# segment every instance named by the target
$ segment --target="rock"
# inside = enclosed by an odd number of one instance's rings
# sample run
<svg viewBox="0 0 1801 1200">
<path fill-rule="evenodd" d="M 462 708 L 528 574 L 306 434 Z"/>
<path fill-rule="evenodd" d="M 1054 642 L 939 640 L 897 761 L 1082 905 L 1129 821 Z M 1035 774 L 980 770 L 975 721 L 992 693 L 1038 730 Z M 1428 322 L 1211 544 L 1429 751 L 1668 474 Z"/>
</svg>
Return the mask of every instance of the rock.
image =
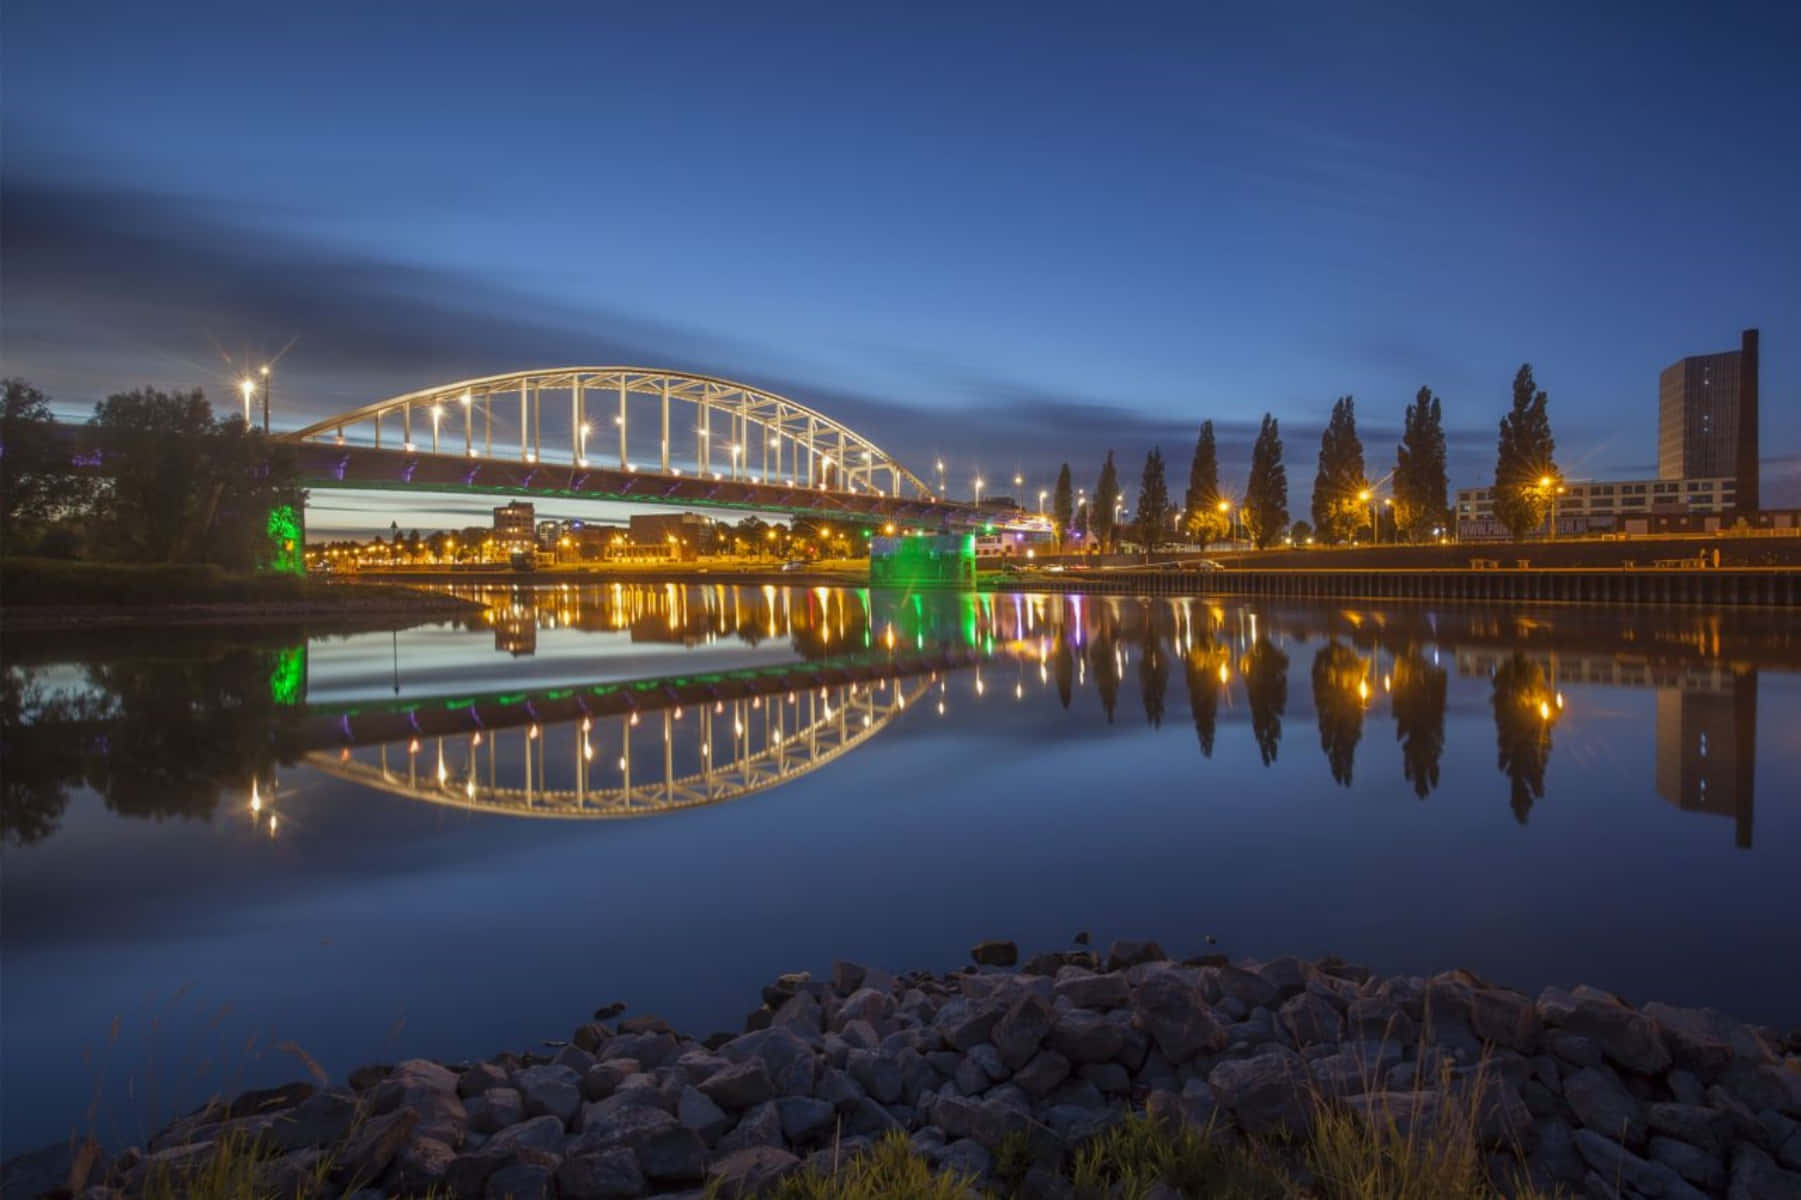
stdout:
<svg viewBox="0 0 1801 1200">
<path fill-rule="evenodd" d="M 347 1082 L 353 1090 L 359 1093 L 371 1090 L 386 1078 L 392 1069 L 391 1065 L 381 1064 L 374 1064 L 352 1068 L 347 1077 Z"/>
<path fill-rule="evenodd" d="M 840 960 L 833 963 L 831 981 L 833 989 L 841 996 L 847 997 L 859 990 L 863 985 L 869 970 L 861 964 Z"/>
<path fill-rule="evenodd" d="M 1773 1147 L 1773 1153 L 1779 1165 L 1788 1170 L 1801 1172 L 1801 1124 L 1789 1119 L 1774 1111 L 1767 1110 L 1758 1114 L 1758 1118 L 1770 1135 L 1769 1145 Z"/>
<path fill-rule="evenodd" d="M 485 1190 L 486 1200 L 552 1200 L 553 1171 L 544 1165 L 516 1163 L 499 1169 L 489 1176 Z"/>
<path fill-rule="evenodd" d="M 1417 1038 L 1416 1028 L 1411 1018 L 1389 998 L 1377 996 L 1358 996 L 1346 1005 L 1346 1018 L 1348 1036 L 1354 1039 L 1385 1042 L 1400 1047 L 1411 1047 Z"/>
<path fill-rule="evenodd" d="M 585 1100 L 598 1101 L 608 1097 L 627 1079 L 640 1073 L 640 1064 L 634 1059 L 615 1059 L 602 1061 L 583 1074 L 582 1091 Z"/>
<path fill-rule="evenodd" d="M 1528 1158 L 1528 1167 L 1534 1181 L 1544 1192 L 1555 1192 L 1559 1183 L 1566 1184 L 1580 1182 L 1588 1170 L 1573 1141 L 1573 1133 L 1568 1124 L 1560 1119 L 1541 1119 L 1535 1123 L 1535 1145 Z"/>
<path fill-rule="evenodd" d="M 1077 1009 L 1057 1014 L 1048 1038 L 1049 1046 L 1075 1064 L 1112 1062 L 1124 1047 L 1125 1033 L 1119 1025 L 1093 1013 Z"/>
<path fill-rule="evenodd" d="M 1754 1065 L 1740 1061 L 1733 1064 L 1720 1076 L 1720 1084 L 1754 1112 L 1769 1109 L 1784 1113 L 1792 1117 L 1801 1117 L 1801 1068 L 1792 1069 L 1770 1063 Z"/>
<path fill-rule="evenodd" d="M 869 1051 L 852 1050 L 847 1057 L 846 1071 L 869 1095 L 881 1104 L 893 1104 L 901 1099 L 904 1081 L 898 1061 Z"/>
<path fill-rule="evenodd" d="M 299 1105 L 276 1117 L 269 1127 L 267 1137 L 272 1149 L 284 1153 L 305 1148 L 321 1148 L 336 1144 L 350 1132 L 357 1119 L 358 1103 L 354 1094 L 341 1091 L 326 1091 L 314 1094 Z"/>
<path fill-rule="evenodd" d="M 1116 1063 L 1086 1063 L 1079 1068 L 1079 1074 L 1081 1078 L 1103 1093 L 1118 1095 L 1128 1094 L 1132 1087 L 1131 1077 L 1124 1067 Z"/>
<path fill-rule="evenodd" d="M 1222 997 L 1231 999 L 1242 1005 L 1247 1012 L 1260 1008 L 1273 1008 L 1278 1002 L 1278 990 L 1260 975 L 1237 967 L 1226 966 L 1215 969 L 1213 978 L 1220 989 Z"/>
<path fill-rule="evenodd" d="M 1045 1167 L 1033 1166 L 1024 1176 L 1020 1186 L 1020 1195 L 1031 1200 L 1075 1200 L 1076 1195 L 1073 1184 L 1055 1172 Z"/>
<path fill-rule="evenodd" d="M 1564 1063 L 1576 1066 L 1600 1066 L 1604 1059 L 1600 1046 L 1592 1039 L 1581 1035 L 1553 1029 L 1544 1035 L 1544 1043 L 1554 1056 Z"/>
<path fill-rule="evenodd" d="M 1174 972 L 1162 972 L 1148 976 L 1138 988 L 1133 999 L 1137 1022 L 1171 1064 L 1181 1065 L 1199 1054 L 1223 1050 L 1227 1044 L 1225 1031 L 1214 1016 L 1200 991 Z"/>
<path fill-rule="evenodd" d="M 1572 1072 L 1564 1081 L 1564 1097 L 1580 1124 L 1588 1129 L 1631 1146 L 1643 1146 L 1647 1134 L 1646 1120 L 1640 1104 L 1621 1084 L 1615 1075 L 1604 1067 L 1586 1067 Z"/>
<path fill-rule="evenodd" d="M 1041 996 L 1028 994 L 1015 1001 L 992 1029 L 992 1043 L 1001 1061 L 1008 1070 L 1016 1070 L 1023 1066 L 1034 1056 L 1053 1026 L 1054 1014 L 1049 1004 Z"/>
<path fill-rule="evenodd" d="M 1725 1115 L 1703 1106 L 1675 1103 L 1657 1103 L 1645 1108 L 1646 1121 L 1651 1132 L 1695 1146 L 1711 1156 L 1717 1157 L 1723 1154 L 1731 1131 L 1731 1122 Z"/>
<path fill-rule="evenodd" d="M 708 1184 L 713 1190 L 708 1194 L 720 1200 L 747 1200 L 762 1195 L 799 1169 L 801 1161 L 792 1153 L 775 1146 L 753 1146 L 740 1150 L 714 1161 L 708 1169 Z"/>
<path fill-rule="evenodd" d="M 487 1181 L 497 1171 L 511 1162 L 513 1158 L 511 1152 L 496 1152 L 483 1148 L 458 1154 L 447 1166 L 443 1180 L 443 1187 L 454 1200 L 478 1200 L 485 1195 Z"/>
<path fill-rule="evenodd" d="M 1705 1080 L 1712 1081 L 1736 1059 L 1753 1064 L 1765 1061 L 1768 1056 L 1767 1049 L 1751 1029 L 1712 1009 L 1689 1009 L 1651 1001 L 1640 1010 L 1658 1026 L 1676 1064 Z"/>
<path fill-rule="evenodd" d="M 640 1170 L 653 1187 L 700 1183 L 705 1180 L 708 1160 L 707 1149 L 701 1138 L 694 1130 L 679 1126 L 661 1130 L 640 1141 L 635 1148 Z"/>
<path fill-rule="evenodd" d="M 1537 1001 L 1538 1015 L 1545 1023 L 1593 1039 L 1608 1058 L 1631 1071 L 1646 1075 L 1657 1075 L 1668 1069 L 1672 1061 L 1656 1021 L 1623 1003 L 1615 996 L 1587 987 L 1579 987 L 1570 992 L 1547 987 Z"/>
<path fill-rule="evenodd" d="M 989 1151 L 973 1138 L 965 1137 L 949 1143 L 940 1154 L 938 1164 L 941 1170 L 951 1172 L 969 1181 L 979 1181 L 985 1179 L 992 1171 L 993 1159 Z"/>
<path fill-rule="evenodd" d="M 836 1109 L 828 1102 L 810 1097 L 783 1097 L 774 1101 L 783 1134 L 790 1142 L 804 1142 L 821 1135 L 832 1127 Z"/>
<path fill-rule="evenodd" d="M 752 1058 L 721 1069 L 700 1083 L 697 1089 L 706 1097 L 727 1110 L 741 1111 L 771 1099 L 775 1093 L 767 1065 L 761 1058 Z"/>
<path fill-rule="evenodd" d="M 846 1133 L 853 1136 L 879 1136 L 893 1130 L 902 1129 L 902 1124 L 885 1107 L 866 1096 L 854 1103 L 845 1118 L 844 1127 Z"/>
<path fill-rule="evenodd" d="M 458 1096 L 467 1099 L 494 1088 L 511 1087 L 511 1079 L 508 1073 L 496 1064 L 484 1062 L 473 1065 L 458 1076 L 456 1088 Z"/>
<path fill-rule="evenodd" d="M 846 1111 L 865 1095 L 864 1089 L 842 1069 L 829 1068 L 821 1074 L 814 1093 L 817 1098 L 832 1104 L 838 1111 Z"/>
<path fill-rule="evenodd" d="M 515 1086 L 522 1097 L 529 1116 L 551 1115 L 560 1119 L 566 1127 L 573 1123 L 582 1108 L 582 1076 L 569 1065 L 552 1064 L 525 1068 L 514 1075 Z"/>
<path fill-rule="evenodd" d="M 1627 1150 L 1618 1142 L 1588 1129 L 1580 1129 L 1573 1134 L 1573 1140 L 1579 1153 L 1604 1181 L 1621 1183 L 1641 1194 L 1673 1200 L 1704 1200 L 1704 1195 L 1685 1182 L 1671 1167 L 1641 1158 Z"/>
<path fill-rule="evenodd" d="M 1131 999 L 1130 985 L 1123 974 L 1111 972 L 1102 974 L 1083 974 L 1057 980 L 1054 986 L 1054 995 L 1060 999 L 1067 999 L 1075 1008 L 1098 1011 L 1127 1007 Z"/>
<path fill-rule="evenodd" d="M 720 1055 L 734 1062 L 761 1059 L 767 1070 L 776 1095 L 801 1096 L 810 1094 L 814 1082 L 816 1062 L 813 1046 L 788 1026 L 773 1026 L 767 1029 L 742 1035 L 718 1048 Z"/>
<path fill-rule="evenodd" d="M 1275 989 L 1275 998 L 1279 1003 L 1301 993 L 1314 973 L 1312 965 L 1294 956 L 1281 956 L 1258 967 L 1255 972 Z"/>
<path fill-rule="evenodd" d="M 500 1130 L 485 1143 L 483 1149 L 492 1152 L 509 1152 L 520 1147 L 529 1147 L 547 1150 L 558 1150 L 564 1142 L 565 1134 L 563 1122 L 553 1114 L 544 1114 Z"/>
<path fill-rule="evenodd" d="M 1733 1150 L 1727 1200 L 1801 1200 L 1801 1174 L 1785 1171 L 1778 1167 L 1767 1154 L 1753 1145 L 1742 1143 Z"/>
<path fill-rule="evenodd" d="M 1529 1055 L 1537 1050 L 1541 1026 L 1535 1003 L 1523 994 L 1501 988 L 1480 988 L 1472 991 L 1469 1015 L 1471 1030 L 1482 1040 Z"/>
<path fill-rule="evenodd" d="M 1106 960 L 1107 971 L 1118 971 L 1144 963 L 1167 960 L 1167 956 L 1156 941 L 1115 940 L 1109 948 Z"/>
<path fill-rule="evenodd" d="M 1280 1131 L 1303 1135 L 1311 1127 L 1312 1107 L 1306 1093 L 1307 1071 L 1299 1056 L 1284 1049 L 1272 1048 L 1255 1057 L 1218 1063 L 1206 1079 L 1221 1106 L 1232 1110 L 1247 1133 L 1254 1135 Z"/>
<path fill-rule="evenodd" d="M 998 1049 L 991 1043 L 982 1043 L 970 1049 L 962 1060 L 965 1064 L 974 1068 L 983 1081 L 978 1086 L 977 1090 L 985 1090 L 989 1084 L 1004 1082 L 1009 1076 L 1011 1072 L 1003 1060 Z"/>
<path fill-rule="evenodd" d="M 1690 1183 L 1705 1190 L 1716 1192 L 1724 1189 L 1728 1181 L 1727 1171 L 1719 1157 L 1685 1141 L 1655 1135 L 1650 1139 L 1647 1152 L 1648 1158 L 1670 1168 Z"/>
<path fill-rule="evenodd" d="M 1164 1090 L 1155 1091 L 1147 1098 L 1145 1112 L 1150 1118 L 1173 1130 L 1187 1126 L 1209 1133 L 1220 1118 L 1219 1107 L 1211 1090 L 1205 1082 L 1197 1079 L 1189 1082 L 1181 1093 Z"/>
<path fill-rule="evenodd" d="M 324 1152 L 316 1149 L 303 1149 L 259 1163 L 255 1173 L 255 1185 L 259 1193 L 283 1200 L 306 1200 L 321 1191 L 322 1170 L 326 1161 Z M 83 1200 L 102 1200 L 90 1190 L 81 1194 Z M 124 1192 L 118 1192 L 104 1200 L 125 1200 Z"/>
<path fill-rule="evenodd" d="M 980 965 L 1006 967 L 1015 965 L 1018 961 L 1019 955 L 1018 947 L 1014 942 L 1005 940 L 988 940 L 979 943 L 972 947 L 970 955 L 973 961 Z"/>
<path fill-rule="evenodd" d="M 1035 1100 L 1041 1098 L 1067 1079 L 1071 1071 L 1071 1063 L 1067 1058 L 1053 1050 L 1046 1049 L 1041 1051 L 1014 1075 L 1013 1082 Z"/>
<path fill-rule="evenodd" d="M 1308 1065 L 1311 1076 L 1321 1093 L 1329 1097 L 1342 1097 L 1381 1089 L 1388 1072 L 1401 1062 L 1401 1050 L 1391 1046 L 1377 1046 L 1364 1049 L 1347 1049 L 1312 1060 Z"/>
<path fill-rule="evenodd" d="M 570 1154 L 581 1153 L 623 1145 L 634 1148 L 641 1142 L 667 1129 L 679 1127 L 679 1122 L 672 1114 L 659 1108 L 639 1105 L 608 1111 L 597 1105 L 587 1105 L 581 1117 L 581 1136 L 566 1144 L 565 1152 Z"/>
<path fill-rule="evenodd" d="M 1277 1015 L 1279 1023 L 1285 1028 L 1296 1044 L 1303 1047 L 1338 1042 L 1342 1039 L 1344 1022 L 1338 1011 L 1330 1002 L 1311 992 L 1301 992 L 1282 1004 Z"/>
<path fill-rule="evenodd" d="M 1683 1104 L 1701 1106 L 1705 1104 L 1705 1087 L 1696 1075 L 1686 1070 L 1678 1068 L 1669 1072 L 1666 1081 L 1676 1101 Z"/>
<path fill-rule="evenodd" d="M 676 1117 L 682 1125 L 695 1131 L 707 1145 L 712 1146 L 736 1122 L 718 1104 L 690 1084 L 683 1088 L 677 1103 Z"/>
<path fill-rule="evenodd" d="M 1428 1143 L 1440 1136 L 1439 1130 L 1445 1118 L 1445 1099 L 1443 1093 L 1435 1090 L 1373 1092 L 1349 1097 L 1342 1101 L 1347 1108 L 1377 1129 L 1392 1130 L 1401 1140 L 1418 1139 Z"/>
<path fill-rule="evenodd" d="M 808 992 L 802 991 L 797 993 L 782 1004 L 773 1015 L 771 1025 L 791 1028 L 806 1036 L 817 1036 L 823 1031 L 825 1017 L 820 1002 Z"/>
<path fill-rule="evenodd" d="M 728 1154 L 737 1150 L 760 1145 L 783 1146 L 783 1133 L 780 1116 L 772 1100 L 754 1108 L 741 1117 L 737 1126 L 720 1140 L 716 1150 L 721 1154 Z"/>
<path fill-rule="evenodd" d="M 645 1181 L 634 1153 L 622 1146 L 610 1149 L 568 1158 L 558 1167 L 555 1176 L 559 1197 L 563 1200 L 626 1200 L 643 1194 Z"/>
<path fill-rule="evenodd" d="M 394 1159 L 394 1185 L 403 1193 L 425 1192 L 443 1183 L 448 1168 L 458 1153 L 448 1145 L 433 1138 L 417 1137 L 407 1143 Z"/>
<path fill-rule="evenodd" d="M 618 1032 L 623 1035 L 660 1034 L 671 1034 L 675 1032 L 666 1020 L 653 1014 L 642 1014 L 619 1021 Z"/>
<path fill-rule="evenodd" d="M 420 1121 L 419 1113 L 411 1107 L 403 1107 L 390 1112 L 370 1117 L 353 1131 L 336 1156 L 336 1171 L 349 1180 L 367 1183 L 378 1179 L 413 1134 Z"/>
</svg>

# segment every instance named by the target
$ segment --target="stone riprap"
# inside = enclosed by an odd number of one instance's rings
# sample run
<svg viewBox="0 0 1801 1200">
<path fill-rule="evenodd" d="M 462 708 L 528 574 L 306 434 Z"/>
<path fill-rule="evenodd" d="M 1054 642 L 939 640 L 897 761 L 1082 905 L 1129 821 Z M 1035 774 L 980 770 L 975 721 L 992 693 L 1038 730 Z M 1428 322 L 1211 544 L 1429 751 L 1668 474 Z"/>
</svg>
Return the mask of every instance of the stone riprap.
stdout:
<svg viewBox="0 0 1801 1200">
<path fill-rule="evenodd" d="M 259 1137 L 280 1153 L 261 1169 L 270 1187 L 303 1195 L 323 1161 L 336 1188 L 360 1182 L 381 1196 L 624 1198 L 653 1194 L 752 1196 L 794 1171 L 826 1169 L 896 1129 L 929 1161 L 987 1178 L 1005 1142 L 1051 1166 L 1084 1140 L 1136 1111 L 1225 1138 L 1304 1135 L 1324 1104 L 1431 1133 L 1444 1111 L 1471 1112 L 1497 1178 L 1529 1177 L 1544 1189 L 1594 1196 L 1801 1198 L 1801 1042 L 1706 1011 L 1632 1003 L 1593 988 L 1547 989 L 1535 999 L 1463 972 L 1385 979 L 1340 961 L 1169 959 L 1154 942 L 1118 942 L 1104 955 L 1082 950 L 1033 956 L 1016 969 L 984 966 L 946 975 L 900 974 L 840 962 L 825 980 L 787 974 L 768 986 L 741 1036 L 682 1037 L 654 1016 L 585 1023 L 553 1050 L 450 1065 L 417 1060 L 353 1071 L 349 1088 L 276 1088 L 193 1114 L 94 1171 L 93 1198 L 137 1194 L 153 1171 L 201 1163 L 225 1134 Z M 1068 1195 L 1053 1170 L 1026 1175 L 1026 1194 Z M 1012 947 L 986 942 L 974 955 L 988 964 L 1013 960 Z"/>
</svg>

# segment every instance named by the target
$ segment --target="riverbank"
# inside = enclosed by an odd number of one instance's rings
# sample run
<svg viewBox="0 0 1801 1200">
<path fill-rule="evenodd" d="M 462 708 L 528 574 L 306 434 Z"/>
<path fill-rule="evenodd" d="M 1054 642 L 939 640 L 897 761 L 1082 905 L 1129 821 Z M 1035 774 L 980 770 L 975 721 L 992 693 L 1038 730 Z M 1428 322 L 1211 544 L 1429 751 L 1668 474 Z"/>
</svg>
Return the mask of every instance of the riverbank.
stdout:
<svg viewBox="0 0 1801 1200">
<path fill-rule="evenodd" d="M 398 628 L 424 621 L 475 615 L 481 605 L 423 588 L 377 583 L 356 583 L 287 575 L 236 575 L 205 564 L 111 564 L 10 557 L 0 562 L 0 628 L 10 632 L 180 626 L 260 627 L 273 625 L 355 629 Z"/>
<path fill-rule="evenodd" d="M 357 1069 L 338 1085 L 302 1055 L 314 1079 L 208 1106 L 111 1159 L 95 1151 L 74 1186 L 104 1181 L 126 1197 L 227 1167 L 267 1195 L 375 1187 L 374 1195 L 565 1197 L 834 1195 L 843 1187 L 800 1188 L 800 1181 L 866 1171 L 856 1196 L 919 1196 L 948 1173 L 958 1180 L 942 1194 L 1055 1197 L 1208 1194 L 1342 1197 L 1408 1194 L 1801 1197 L 1801 1035 L 1739 1024 L 1717 1012 L 1629 1002 L 1598 990 L 1548 988 L 1535 999 L 1462 972 L 1385 979 L 1335 959 L 1229 963 L 1220 955 L 1172 962 L 1154 942 L 1115 942 L 1103 955 L 1078 947 L 1017 961 L 1011 943 L 982 943 L 963 973 L 890 972 L 839 962 L 826 980 L 787 974 L 765 988 L 741 1035 L 681 1036 L 655 1016 L 618 1017 L 614 1004 L 543 1050 L 447 1064 L 416 1060 Z M 9 1164 L 9 1188 L 60 1183 L 75 1156 L 65 1149 Z"/>
</svg>

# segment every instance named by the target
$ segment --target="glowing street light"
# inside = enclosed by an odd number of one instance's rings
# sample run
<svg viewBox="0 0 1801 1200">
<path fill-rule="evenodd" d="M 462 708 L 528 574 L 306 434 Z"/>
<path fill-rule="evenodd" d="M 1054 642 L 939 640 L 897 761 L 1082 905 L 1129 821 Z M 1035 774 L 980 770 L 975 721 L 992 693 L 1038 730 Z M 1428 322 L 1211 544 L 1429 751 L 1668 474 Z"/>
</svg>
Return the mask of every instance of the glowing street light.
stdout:
<svg viewBox="0 0 1801 1200">
<path fill-rule="evenodd" d="M 262 379 L 263 401 L 263 430 L 266 436 L 270 431 L 270 404 L 271 370 L 270 366 L 266 364 L 259 369 Z"/>
<path fill-rule="evenodd" d="M 247 431 L 250 425 L 251 417 L 251 403 L 256 387 L 255 381 L 246 376 L 240 383 L 240 388 L 243 400 L 243 418 Z"/>
<path fill-rule="evenodd" d="M 1038 495 L 1040 517 L 1046 515 L 1046 510 L 1045 506 L 1048 493 L 1048 489 L 1040 489 Z"/>
<path fill-rule="evenodd" d="M 974 501 L 979 506 L 981 498 L 981 491 L 984 485 L 984 480 L 978 476 L 973 480 L 974 488 Z"/>
<path fill-rule="evenodd" d="M 443 413 L 443 408 L 441 404 L 434 403 L 431 409 L 432 425 L 432 452 L 435 456 L 439 451 L 439 436 L 441 420 Z"/>
<path fill-rule="evenodd" d="M 941 458 L 936 460 L 935 464 L 936 470 L 939 480 L 939 495 L 941 499 L 946 495 L 945 463 Z"/>
</svg>

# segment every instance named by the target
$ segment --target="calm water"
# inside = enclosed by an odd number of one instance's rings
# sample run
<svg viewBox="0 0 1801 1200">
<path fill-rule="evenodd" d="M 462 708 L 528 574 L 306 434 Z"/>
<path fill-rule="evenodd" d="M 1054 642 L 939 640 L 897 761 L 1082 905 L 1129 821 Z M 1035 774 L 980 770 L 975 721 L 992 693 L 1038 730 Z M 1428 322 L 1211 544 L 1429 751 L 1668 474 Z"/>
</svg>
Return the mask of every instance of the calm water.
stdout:
<svg viewBox="0 0 1801 1200">
<path fill-rule="evenodd" d="M 290 1040 L 333 1071 L 410 1055 L 468 1057 L 563 1036 L 598 1005 L 621 999 L 696 1032 L 736 1027 L 772 975 L 848 957 L 892 967 L 953 967 L 985 936 L 1053 949 L 1081 929 L 1239 955 L 1338 953 L 1391 973 L 1464 965 L 1523 989 L 1583 981 L 1788 1026 L 1801 1021 L 1801 624 L 1789 613 L 1739 617 L 1575 609 L 1354 608 L 1069 597 L 646 586 L 488 591 L 482 621 L 312 641 L 161 636 L 74 644 L 9 637 L 4 692 L 4 1150 L 53 1140 L 93 1112 L 102 1137 L 120 1143 L 210 1093 L 301 1076 Z"/>
</svg>

